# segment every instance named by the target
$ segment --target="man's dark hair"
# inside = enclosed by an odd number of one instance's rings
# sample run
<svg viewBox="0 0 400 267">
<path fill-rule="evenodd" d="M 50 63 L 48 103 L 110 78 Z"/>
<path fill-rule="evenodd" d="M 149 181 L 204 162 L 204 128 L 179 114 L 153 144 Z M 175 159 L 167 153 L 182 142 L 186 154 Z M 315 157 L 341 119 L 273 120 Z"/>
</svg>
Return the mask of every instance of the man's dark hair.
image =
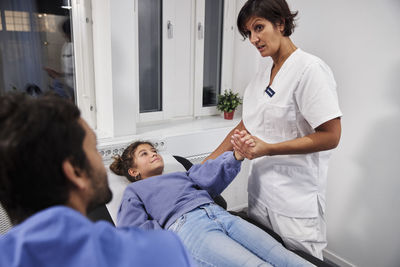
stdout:
<svg viewBox="0 0 400 267">
<path fill-rule="evenodd" d="M 61 166 L 65 160 L 69 160 L 73 166 L 85 171 L 90 167 L 83 148 L 83 141 L 86 133 L 79 121 L 80 117 L 80 111 L 73 103 L 54 96 L 48 96 L 36 99 L 20 94 L 10 94 L 0 97 L 0 201 L 6 210 L 13 224 L 19 223 L 36 212 L 55 205 L 63 205 L 67 202 L 70 189 L 72 185 L 65 176 Z"/>
<path fill-rule="evenodd" d="M 297 16 L 298 12 L 291 12 L 287 3 L 285 0 L 248 0 L 244 5 L 240 11 L 237 20 L 237 26 L 240 33 L 244 38 L 248 38 L 248 30 L 246 29 L 246 25 L 250 18 L 255 17 L 260 17 L 265 19 L 269 21 L 275 25 L 284 24 L 283 36 L 290 36 L 293 32 L 295 27 L 294 18 Z"/>
</svg>

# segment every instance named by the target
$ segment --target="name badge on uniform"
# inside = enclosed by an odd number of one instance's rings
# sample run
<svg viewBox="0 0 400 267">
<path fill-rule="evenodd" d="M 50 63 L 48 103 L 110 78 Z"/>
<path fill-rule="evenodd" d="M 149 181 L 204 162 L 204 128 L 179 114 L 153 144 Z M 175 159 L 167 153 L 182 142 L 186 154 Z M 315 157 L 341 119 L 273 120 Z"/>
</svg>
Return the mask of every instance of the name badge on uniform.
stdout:
<svg viewBox="0 0 400 267">
<path fill-rule="evenodd" d="M 271 98 L 275 93 L 275 91 L 269 86 L 268 86 L 265 91 Z"/>
</svg>

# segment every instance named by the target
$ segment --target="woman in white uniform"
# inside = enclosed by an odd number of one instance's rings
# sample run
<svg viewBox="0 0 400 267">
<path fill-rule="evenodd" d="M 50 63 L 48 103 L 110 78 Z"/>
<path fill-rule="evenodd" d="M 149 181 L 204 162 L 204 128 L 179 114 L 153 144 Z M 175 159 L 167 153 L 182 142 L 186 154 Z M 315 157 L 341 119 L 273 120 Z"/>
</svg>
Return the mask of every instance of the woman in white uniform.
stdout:
<svg viewBox="0 0 400 267">
<path fill-rule="evenodd" d="M 239 32 L 255 46 L 263 57 L 268 57 L 270 61 L 263 65 L 247 87 L 244 94 L 242 121 L 230 132 L 221 144 L 207 159 L 214 158 L 225 151 L 235 149 L 252 160 L 248 188 L 249 197 L 248 216 L 269 227 L 279 234 L 288 248 L 302 250 L 322 259 L 322 249 L 326 247 L 325 206 L 325 196 L 327 177 L 328 162 L 332 149 L 338 145 L 341 133 L 340 117 L 342 116 L 338 103 L 335 80 L 329 67 L 320 59 L 297 48 L 289 37 L 294 29 L 294 19 L 298 12 L 291 12 L 285 0 L 248 0 L 239 13 L 237 21 Z"/>
</svg>

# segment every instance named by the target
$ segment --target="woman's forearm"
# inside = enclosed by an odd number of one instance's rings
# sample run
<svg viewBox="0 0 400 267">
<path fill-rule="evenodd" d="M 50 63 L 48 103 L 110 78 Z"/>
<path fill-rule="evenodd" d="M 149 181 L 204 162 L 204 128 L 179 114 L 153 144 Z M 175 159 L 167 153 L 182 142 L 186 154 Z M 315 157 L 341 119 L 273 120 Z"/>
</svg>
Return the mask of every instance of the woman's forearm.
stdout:
<svg viewBox="0 0 400 267">
<path fill-rule="evenodd" d="M 231 143 L 231 137 L 236 129 L 241 130 L 246 130 L 244 126 L 242 119 L 237 126 L 230 131 L 220 145 L 206 158 L 201 162 L 203 163 L 209 159 L 214 159 L 226 151 L 231 151 L 233 150 L 233 146 Z"/>
<path fill-rule="evenodd" d="M 243 133 L 240 137 L 240 134 L 235 134 L 231 142 L 235 149 L 247 158 L 252 159 L 264 156 L 299 154 L 311 153 L 335 148 L 339 143 L 341 132 L 340 118 L 336 118 L 325 123 L 315 129 L 315 133 L 299 138 L 283 142 L 273 144 L 267 143 L 254 136 L 246 135 Z"/>
<path fill-rule="evenodd" d="M 339 144 L 340 135 L 338 139 L 337 135 L 331 132 L 316 131 L 315 133 L 299 138 L 292 140 L 274 144 L 268 144 L 264 145 L 264 155 L 277 155 L 300 154 L 304 154 L 317 152 L 327 150 L 333 149 Z"/>
</svg>

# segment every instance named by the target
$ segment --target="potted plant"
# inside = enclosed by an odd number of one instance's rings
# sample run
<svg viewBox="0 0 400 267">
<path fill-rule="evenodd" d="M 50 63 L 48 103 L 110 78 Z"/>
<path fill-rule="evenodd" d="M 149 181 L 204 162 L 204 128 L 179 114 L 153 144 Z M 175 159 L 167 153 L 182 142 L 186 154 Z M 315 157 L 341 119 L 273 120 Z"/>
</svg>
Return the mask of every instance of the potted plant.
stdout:
<svg viewBox="0 0 400 267">
<path fill-rule="evenodd" d="M 224 90 L 224 93 L 219 95 L 218 96 L 217 110 L 225 112 L 224 113 L 224 118 L 230 120 L 234 119 L 233 118 L 234 112 L 239 105 L 242 104 L 242 99 L 240 98 L 238 93 L 233 93 L 230 89 L 228 90 Z"/>
</svg>

